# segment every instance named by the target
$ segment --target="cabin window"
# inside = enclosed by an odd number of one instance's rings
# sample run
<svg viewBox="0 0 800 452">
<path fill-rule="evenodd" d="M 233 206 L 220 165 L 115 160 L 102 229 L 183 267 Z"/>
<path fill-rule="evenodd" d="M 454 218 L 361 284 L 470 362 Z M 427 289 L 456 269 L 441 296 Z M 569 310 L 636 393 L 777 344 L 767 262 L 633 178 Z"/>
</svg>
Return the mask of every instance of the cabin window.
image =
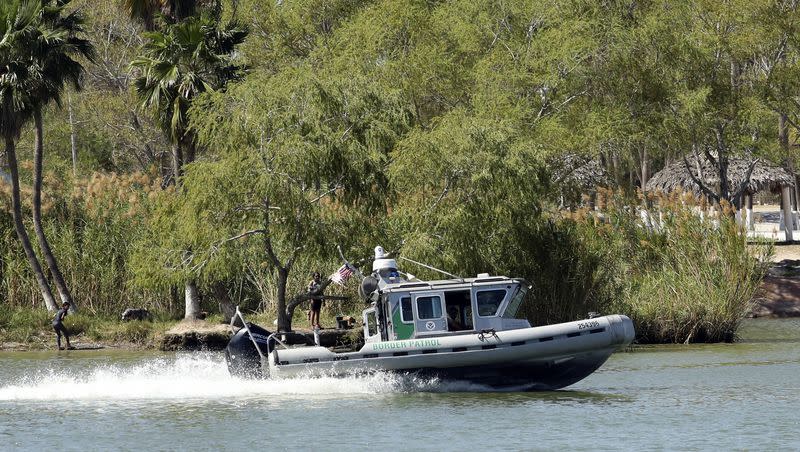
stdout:
<svg viewBox="0 0 800 452">
<path fill-rule="evenodd" d="M 485 317 L 490 316 L 495 316 L 506 294 L 506 290 L 502 289 L 496 290 L 489 290 L 477 292 L 476 296 L 477 300 L 477 307 L 479 316 Z"/>
<path fill-rule="evenodd" d="M 511 300 L 508 307 L 504 313 L 503 318 L 515 318 L 528 289 L 520 285 Z"/>
<path fill-rule="evenodd" d="M 413 309 L 411 299 L 410 297 L 402 297 L 401 300 L 401 320 L 406 323 L 413 323 Z"/>
<path fill-rule="evenodd" d="M 439 296 L 425 296 L 417 298 L 417 309 L 420 320 L 433 319 L 437 319 L 442 317 L 441 304 L 441 300 Z"/>
</svg>

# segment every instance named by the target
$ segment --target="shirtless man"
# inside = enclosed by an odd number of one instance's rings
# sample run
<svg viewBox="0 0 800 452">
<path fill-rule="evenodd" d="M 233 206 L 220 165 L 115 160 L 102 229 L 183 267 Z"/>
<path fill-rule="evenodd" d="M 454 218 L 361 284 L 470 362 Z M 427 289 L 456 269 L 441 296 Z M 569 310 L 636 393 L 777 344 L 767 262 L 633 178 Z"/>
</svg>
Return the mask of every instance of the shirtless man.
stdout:
<svg viewBox="0 0 800 452">
<path fill-rule="evenodd" d="M 70 304 L 69 302 L 64 302 L 60 310 L 59 309 L 52 322 L 52 325 L 57 335 L 57 344 L 59 350 L 65 350 L 61 345 L 61 335 L 63 334 L 66 340 L 66 349 L 75 349 L 71 346 L 68 333 L 63 323 L 63 319 L 68 315 Z"/>
</svg>

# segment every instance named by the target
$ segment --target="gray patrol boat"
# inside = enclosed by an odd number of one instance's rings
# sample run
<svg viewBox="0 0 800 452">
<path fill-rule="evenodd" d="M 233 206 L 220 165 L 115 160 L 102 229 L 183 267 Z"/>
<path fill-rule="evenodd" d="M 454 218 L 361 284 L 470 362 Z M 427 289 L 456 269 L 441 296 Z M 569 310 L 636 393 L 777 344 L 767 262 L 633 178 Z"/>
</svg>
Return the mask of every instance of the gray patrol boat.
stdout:
<svg viewBox="0 0 800 452">
<path fill-rule="evenodd" d="M 592 316 L 586 319 L 552 325 L 532 326 L 526 319 L 516 318 L 531 286 L 523 279 L 480 274 L 476 277 L 423 281 L 397 271 L 396 260 L 385 257 L 382 247 L 377 247 L 372 274 L 363 278 L 360 292 L 370 306 L 362 312 L 364 344 L 359 350 L 343 350 L 308 344 L 289 345 L 285 333 L 271 333 L 261 327 L 245 322 L 237 308 L 237 315 L 244 325 L 232 338 L 226 350 L 227 365 L 233 375 L 278 378 L 301 376 L 339 376 L 372 371 L 388 371 L 410 373 L 447 380 L 465 381 L 498 389 L 519 390 L 552 390 L 566 387 L 583 379 L 601 366 L 613 352 L 630 344 L 636 336 L 632 321 L 625 315 Z"/>
</svg>

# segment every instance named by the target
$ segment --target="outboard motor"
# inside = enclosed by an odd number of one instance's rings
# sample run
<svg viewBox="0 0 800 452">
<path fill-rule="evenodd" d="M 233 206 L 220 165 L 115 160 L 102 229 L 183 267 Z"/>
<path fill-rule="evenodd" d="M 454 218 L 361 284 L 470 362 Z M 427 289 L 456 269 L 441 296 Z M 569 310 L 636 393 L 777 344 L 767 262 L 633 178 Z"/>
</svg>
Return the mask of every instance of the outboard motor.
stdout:
<svg viewBox="0 0 800 452">
<path fill-rule="evenodd" d="M 267 376 L 267 372 L 262 372 L 260 356 L 246 328 L 241 328 L 230 340 L 225 350 L 225 356 L 229 371 L 232 376 L 243 378 L 259 378 Z M 253 338 L 258 345 L 261 352 L 265 357 L 270 354 L 274 346 L 274 340 L 269 340 L 270 332 L 254 324 L 248 322 L 247 325 L 252 333 Z"/>
</svg>

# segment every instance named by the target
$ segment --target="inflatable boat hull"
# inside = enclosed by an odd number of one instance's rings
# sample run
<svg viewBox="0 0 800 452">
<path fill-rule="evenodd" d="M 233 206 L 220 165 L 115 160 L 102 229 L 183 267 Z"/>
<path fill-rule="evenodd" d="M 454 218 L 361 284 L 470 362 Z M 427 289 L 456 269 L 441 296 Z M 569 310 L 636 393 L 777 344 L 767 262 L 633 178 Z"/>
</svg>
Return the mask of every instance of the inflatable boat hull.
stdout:
<svg viewBox="0 0 800 452">
<path fill-rule="evenodd" d="M 634 338 L 634 328 L 630 319 L 621 314 L 560 324 L 496 332 L 488 331 L 430 337 L 409 340 L 368 343 L 358 352 L 335 353 L 323 347 L 307 346 L 292 348 L 269 347 L 262 363 L 250 362 L 258 368 L 261 375 L 276 378 L 287 378 L 299 376 L 339 376 L 378 371 L 389 371 L 418 374 L 448 380 L 458 380 L 500 389 L 525 390 L 550 390 L 562 388 L 578 382 L 599 368 L 613 352 L 631 343 Z"/>
</svg>

